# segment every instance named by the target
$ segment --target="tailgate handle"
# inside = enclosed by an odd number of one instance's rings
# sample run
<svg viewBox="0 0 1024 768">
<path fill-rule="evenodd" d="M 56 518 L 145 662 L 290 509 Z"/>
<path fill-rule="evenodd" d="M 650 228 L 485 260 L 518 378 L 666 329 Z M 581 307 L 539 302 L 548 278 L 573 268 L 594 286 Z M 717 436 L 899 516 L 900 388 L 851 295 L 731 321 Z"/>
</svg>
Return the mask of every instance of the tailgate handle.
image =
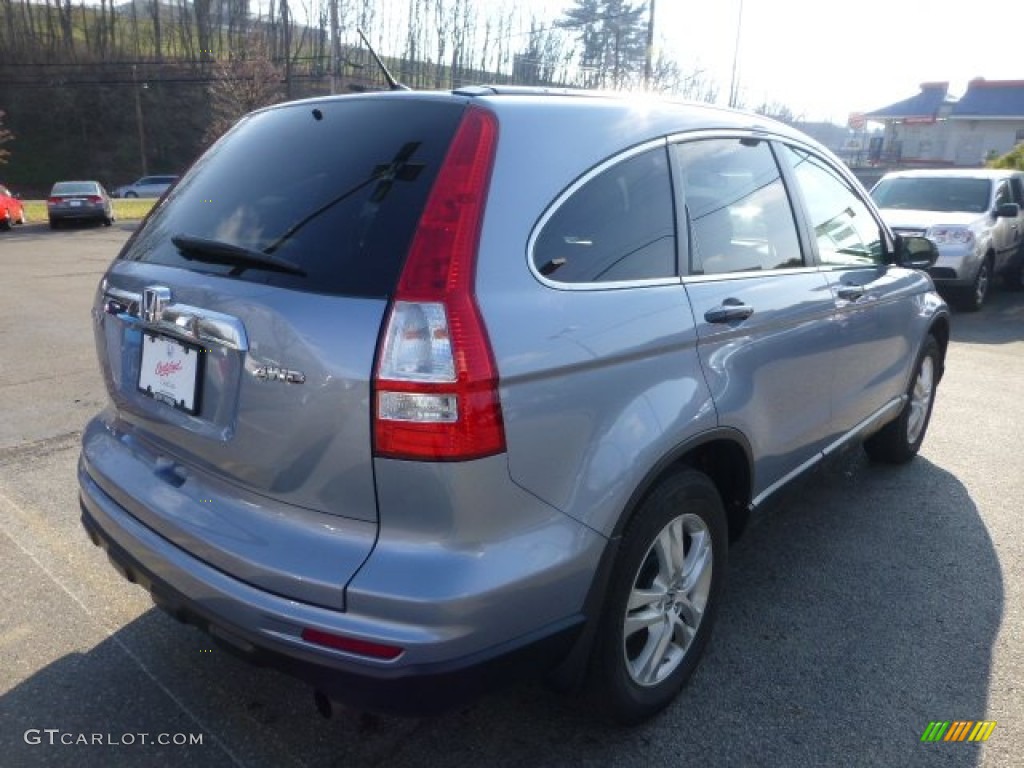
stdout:
<svg viewBox="0 0 1024 768">
<path fill-rule="evenodd" d="M 193 343 L 214 345 L 241 352 L 248 352 L 248 337 L 242 321 L 236 317 L 204 308 L 178 303 L 163 305 L 153 312 L 154 317 L 150 319 L 143 317 L 143 295 L 107 286 L 104 290 L 103 311 L 107 314 L 116 315 L 131 323 L 142 325 L 145 329 L 162 332 Z"/>
<path fill-rule="evenodd" d="M 735 298 L 726 298 L 720 306 L 709 310 L 705 313 L 704 317 L 707 322 L 716 324 L 727 323 L 744 320 L 750 317 L 754 312 L 754 308 Z"/>
</svg>

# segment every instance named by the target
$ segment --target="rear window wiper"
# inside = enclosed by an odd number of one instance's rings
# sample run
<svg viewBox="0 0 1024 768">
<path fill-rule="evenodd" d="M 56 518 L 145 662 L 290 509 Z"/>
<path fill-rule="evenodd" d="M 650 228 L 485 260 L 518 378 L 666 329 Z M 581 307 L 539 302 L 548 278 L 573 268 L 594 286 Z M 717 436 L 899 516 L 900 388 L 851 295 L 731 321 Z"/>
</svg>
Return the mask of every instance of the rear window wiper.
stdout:
<svg viewBox="0 0 1024 768">
<path fill-rule="evenodd" d="M 226 242 L 183 234 L 178 234 L 171 237 L 171 241 L 179 250 L 185 259 L 234 266 L 238 268 L 257 267 L 302 276 L 307 273 L 298 265 L 284 258 L 265 252 Z"/>
</svg>

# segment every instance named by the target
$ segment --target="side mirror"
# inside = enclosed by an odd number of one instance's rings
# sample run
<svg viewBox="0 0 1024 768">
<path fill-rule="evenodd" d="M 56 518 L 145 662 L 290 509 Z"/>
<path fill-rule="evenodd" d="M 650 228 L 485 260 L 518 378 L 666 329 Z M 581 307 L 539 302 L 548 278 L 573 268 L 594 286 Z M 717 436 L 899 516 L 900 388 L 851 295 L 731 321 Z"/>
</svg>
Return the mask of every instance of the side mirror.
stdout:
<svg viewBox="0 0 1024 768">
<path fill-rule="evenodd" d="M 995 213 L 996 218 L 1017 218 L 1020 214 L 1020 206 L 1015 203 L 1005 203 L 997 206 Z"/>
<path fill-rule="evenodd" d="M 896 262 L 899 266 L 912 269 L 926 270 L 934 265 L 939 255 L 936 245 L 926 237 L 914 236 L 896 235 Z"/>
</svg>

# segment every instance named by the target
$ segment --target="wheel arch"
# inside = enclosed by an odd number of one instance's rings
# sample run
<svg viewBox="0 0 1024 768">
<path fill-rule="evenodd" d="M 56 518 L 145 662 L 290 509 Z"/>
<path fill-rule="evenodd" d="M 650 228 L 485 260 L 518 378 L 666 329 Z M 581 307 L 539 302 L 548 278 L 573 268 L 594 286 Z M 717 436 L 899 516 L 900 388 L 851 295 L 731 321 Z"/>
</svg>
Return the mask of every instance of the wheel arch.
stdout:
<svg viewBox="0 0 1024 768">
<path fill-rule="evenodd" d="M 935 338 L 939 346 L 940 354 L 938 377 L 940 381 L 944 372 L 945 360 L 951 333 L 949 317 L 945 314 L 941 314 L 934 319 L 929 329 L 929 334 Z"/>
<path fill-rule="evenodd" d="M 753 454 L 749 443 L 741 432 L 728 428 L 716 428 L 693 438 L 675 447 L 651 468 L 631 495 L 612 532 L 612 538 L 619 538 L 642 503 L 661 480 L 684 466 L 700 471 L 709 477 L 721 496 L 726 513 L 730 541 L 735 541 L 743 531 L 749 515 L 753 483 Z"/>
</svg>

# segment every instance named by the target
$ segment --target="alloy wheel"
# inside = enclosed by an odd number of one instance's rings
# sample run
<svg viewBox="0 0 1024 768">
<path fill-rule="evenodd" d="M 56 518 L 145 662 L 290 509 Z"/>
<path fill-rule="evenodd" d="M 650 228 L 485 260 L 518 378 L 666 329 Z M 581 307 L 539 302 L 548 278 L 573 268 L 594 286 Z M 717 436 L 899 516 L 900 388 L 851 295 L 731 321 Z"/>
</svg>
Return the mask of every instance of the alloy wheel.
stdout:
<svg viewBox="0 0 1024 768">
<path fill-rule="evenodd" d="M 908 416 L 906 435 L 907 443 L 912 444 L 916 443 L 926 422 L 934 390 L 934 366 L 933 359 L 929 356 L 925 356 L 922 360 L 911 394 L 909 406 L 910 410 Z"/>
<path fill-rule="evenodd" d="M 634 682 L 642 686 L 653 686 L 663 681 L 679 667 L 696 635 L 706 608 L 712 580 L 713 545 L 709 528 L 698 515 L 685 514 L 671 520 L 655 538 L 641 564 L 628 599 L 623 626 L 623 651 L 628 672 Z"/>
</svg>

